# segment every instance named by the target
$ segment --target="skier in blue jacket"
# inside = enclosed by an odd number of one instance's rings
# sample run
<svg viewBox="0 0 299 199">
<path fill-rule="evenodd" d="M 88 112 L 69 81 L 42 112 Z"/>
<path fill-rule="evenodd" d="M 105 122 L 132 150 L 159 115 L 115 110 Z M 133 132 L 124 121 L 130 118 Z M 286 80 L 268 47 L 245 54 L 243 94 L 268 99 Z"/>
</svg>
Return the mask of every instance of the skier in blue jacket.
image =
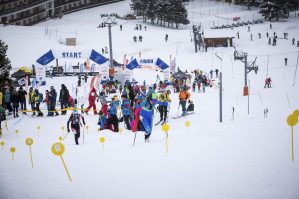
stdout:
<svg viewBox="0 0 299 199">
<path fill-rule="evenodd" d="M 130 124 L 131 120 L 131 107 L 130 100 L 125 96 L 127 95 L 122 95 L 122 101 L 121 108 L 123 116 L 124 121 L 126 126 L 128 130 L 131 130 Z"/>
</svg>

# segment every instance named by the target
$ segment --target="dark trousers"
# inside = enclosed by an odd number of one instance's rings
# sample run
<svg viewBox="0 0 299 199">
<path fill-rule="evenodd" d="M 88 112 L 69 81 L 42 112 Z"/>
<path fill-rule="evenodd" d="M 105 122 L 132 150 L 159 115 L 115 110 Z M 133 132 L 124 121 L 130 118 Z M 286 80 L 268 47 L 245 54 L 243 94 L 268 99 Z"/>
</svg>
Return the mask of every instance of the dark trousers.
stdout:
<svg viewBox="0 0 299 199">
<path fill-rule="evenodd" d="M 118 123 L 118 119 L 116 115 L 111 115 L 107 120 L 107 124 L 109 128 L 112 124 L 113 126 L 113 130 L 114 132 L 118 132 L 119 130 L 118 125 L 119 127 Z"/>
<path fill-rule="evenodd" d="M 75 141 L 76 145 L 79 145 L 78 139 L 80 138 L 80 129 L 79 125 L 73 125 L 75 126 L 71 126 L 71 128 L 73 132 L 75 137 Z"/>
<path fill-rule="evenodd" d="M 14 117 L 18 117 L 18 106 L 13 106 L 13 113 Z"/>
<path fill-rule="evenodd" d="M 40 108 L 40 103 L 36 103 L 35 106 L 35 111 L 37 112 L 38 116 L 43 116 L 43 113 L 41 112 L 39 106 Z"/>
<path fill-rule="evenodd" d="M 131 121 L 130 115 L 123 115 L 124 121 L 126 126 L 128 130 L 131 130 L 130 123 L 130 119 Z"/>
<path fill-rule="evenodd" d="M 66 101 L 61 101 L 61 109 L 69 108 L 68 107 L 68 102 Z M 65 110 L 66 111 L 61 111 L 61 114 L 66 114 L 67 111 Z"/>
<path fill-rule="evenodd" d="M 6 109 L 8 109 L 10 113 L 13 111 L 11 104 L 11 102 L 5 102 Z"/>
<path fill-rule="evenodd" d="M 164 106 L 160 105 L 158 109 L 159 109 L 160 117 L 160 121 L 164 120 L 164 122 L 166 122 L 167 116 L 167 106 Z"/>
<path fill-rule="evenodd" d="M 27 109 L 26 106 L 26 101 L 22 101 L 21 103 L 20 101 L 21 110 L 26 110 Z M 25 111 L 24 113 L 26 113 Z"/>
<path fill-rule="evenodd" d="M 57 116 L 58 114 L 58 113 L 55 108 L 56 106 L 56 102 L 54 101 L 50 101 L 49 104 L 49 111 L 50 109 L 49 115 L 52 116 L 54 115 L 54 111 Z"/>
<path fill-rule="evenodd" d="M 31 109 L 33 113 L 34 116 L 35 114 L 35 104 L 33 103 L 31 103 Z"/>
<path fill-rule="evenodd" d="M 183 113 L 186 112 L 186 101 L 184 100 L 180 100 L 180 105 L 181 103 Z"/>
</svg>

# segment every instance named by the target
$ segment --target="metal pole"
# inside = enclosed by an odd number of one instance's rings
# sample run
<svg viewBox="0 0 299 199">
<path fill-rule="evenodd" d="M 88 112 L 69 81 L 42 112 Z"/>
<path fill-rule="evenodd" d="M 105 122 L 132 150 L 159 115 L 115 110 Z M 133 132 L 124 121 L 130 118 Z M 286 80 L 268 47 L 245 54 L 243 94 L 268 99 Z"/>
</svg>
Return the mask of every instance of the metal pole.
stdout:
<svg viewBox="0 0 299 199">
<path fill-rule="evenodd" d="M 248 116 L 250 112 L 249 109 L 250 111 L 250 96 L 249 98 L 250 94 L 250 89 L 249 91 L 250 87 L 250 80 L 248 80 L 249 85 L 248 90 Z"/>
<path fill-rule="evenodd" d="M 245 66 L 244 70 L 245 76 L 245 86 L 247 86 L 247 52 L 245 55 L 245 63 L 244 61 Z"/>
<path fill-rule="evenodd" d="M 220 89 L 219 93 L 220 99 L 220 124 L 222 121 L 222 72 L 220 72 Z"/>
<path fill-rule="evenodd" d="M 108 28 L 109 32 L 108 30 L 109 34 L 109 44 L 110 58 L 110 66 L 112 69 L 113 65 L 113 61 L 112 48 L 112 40 L 111 27 L 111 23 L 108 23 Z"/>
</svg>

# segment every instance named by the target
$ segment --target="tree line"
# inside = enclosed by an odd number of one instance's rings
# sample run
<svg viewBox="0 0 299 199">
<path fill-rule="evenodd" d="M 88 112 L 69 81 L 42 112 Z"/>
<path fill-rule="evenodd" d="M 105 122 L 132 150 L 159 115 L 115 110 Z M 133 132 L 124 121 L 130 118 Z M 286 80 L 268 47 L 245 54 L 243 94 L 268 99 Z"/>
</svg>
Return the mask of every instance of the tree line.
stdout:
<svg viewBox="0 0 299 199">
<path fill-rule="evenodd" d="M 150 21 L 150 23 L 162 26 L 172 27 L 178 28 L 180 24 L 181 24 L 185 25 L 191 23 L 188 19 L 188 14 L 182 0 L 131 0 L 130 6 L 133 11 L 139 16 L 142 16 L 144 22 Z"/>
</svg>

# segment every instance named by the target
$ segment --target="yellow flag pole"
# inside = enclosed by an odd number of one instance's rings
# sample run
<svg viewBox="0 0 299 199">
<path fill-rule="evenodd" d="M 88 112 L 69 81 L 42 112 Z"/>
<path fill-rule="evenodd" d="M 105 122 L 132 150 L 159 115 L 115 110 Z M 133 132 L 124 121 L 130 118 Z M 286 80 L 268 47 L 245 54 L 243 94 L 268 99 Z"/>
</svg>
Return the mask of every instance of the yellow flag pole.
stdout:
<svg viewBox="0 0 299 199">
<path fill-rule="evenodd" d="M 72 181 L 71 177 L 66 166 L 64 161 L 62 155 L 60 155 L 62 161 L 65 169 L 68 175 L 70 181 Z"/>
<path fill-rule="evenodd" d="M 30 154 L 31 164 L 33 169 L 33 160 L 32 155 L 31 146 L 29 146 Z"/>
<path fill-rule="evenodd" d="M 293 126 L 291 126 L 292 132 L 292 161 L 294 161 L 294 133 Z"/>
<path fill-rule="evenodd" d="M 168 132 L 166 130 L 166 153 L 168 153 Z"/>
</svg>

